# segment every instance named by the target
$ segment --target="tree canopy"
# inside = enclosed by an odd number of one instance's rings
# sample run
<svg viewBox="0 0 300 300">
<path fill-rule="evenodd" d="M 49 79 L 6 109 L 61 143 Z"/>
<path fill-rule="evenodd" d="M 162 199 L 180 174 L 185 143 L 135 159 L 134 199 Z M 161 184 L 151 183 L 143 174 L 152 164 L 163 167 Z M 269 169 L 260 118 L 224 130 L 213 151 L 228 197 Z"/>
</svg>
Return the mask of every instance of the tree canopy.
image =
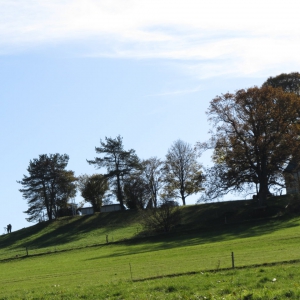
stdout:
<svg viewBox="0 0 300 300">
<path fill-rule="evenodd" d="M 159 158 L 155 157 L 152 157 L 148 159 L 143 161 L 141 165 L 142 165 L 142 175 L 148 191 L 149 197 L 149 201 L 147 205 L 148 208 L 158 207 L 159 193 L 164 184 L 163 163 Z"/>
<path fill-rule="evenodd" d="M 261 204 L 265 202 L 271 191 L 284 188 L 289 178 L 291 187 L 294 174 L 300 170 L 300 73 L 294 72 L 287 74 L 283 73 L 277 76 L 268 78 L 261 86 L 238 90 L 234 93 L 222 94 L 211 100 L 207 113 L 209 121 L 213 124 L 210 141 L 195 145 L 201 151 L 209 149 L 213 150 L 212 160 L 214 165 L 204 171 L 197 159 L 198 155 L 195 148 L 179 139 L 172 144 L 168 151 L 164 161 L 156 157 L 140 160 L 133 149 L 125 150 L 122 137 L 100 139 L 100 146 L 94 149 L 100 156 L 86 162 L 100 169 L 105 168 L 104 174 L 84 175 L 75 178 L 74 172 L 66 170 L 69 158 L 66 154 L 44 154 L 29 162 L 28 172 L 19 183 L 23 186 L 20 190 L 29 205 L 25 212 L 28 216 L 27 221 L 38 220 L 44 212 L 49 220 L 56 218 L 67 206 L 69 199 L 75 197 L 77 186 L 86 202 L 90 202 L 95 211 L 99 211 L 103 201 L 109 201 L 109 196 L 114 195 L 123 209 L 127 208 L 158 208 L 160 199 L 171 204 L 177 197 L 185 206 L 187 197 L 204 190 L 206 199 L 212 200 L 231 192 L 254 194 L 255 189 Z M 110 188 L 111 194 L 105 194 Z"/>
<path fill-rule="evenodd" d="M 124 208 L 124 201 L 123 180 L 124 176 L 130 174 L 134 170 L 139 167 L 139 160 L 133 149 L 127 150 L 129 151 L 124 150 L 123 141 L 122 137 L 120 135 L 115 138 L 111 138 L 105 137 L 105 141 L 100 140 L 100 147 L 95 147 L 96 153 L 104 155 L 103 157 L 97 157 L 93 160 L 87 160 L 88 163 L 94 165 L 98 168 L 106 167 L 107 173 L 103 175 L 109 179 L 113 186 L 118 200 L 123 210 Z"/>
<path fill-rule="evenodd" d="M 286 93 L 280 88 L 274 88 L 267 85 L 261 88 L 256 87 L 239 90 L 234 94 L 227 93 L 217 97 L 212 100 L 208 111 L 209 119 L 212 123 L 214 129 L 210 141 L 199 145 L 202 149 L 212 148 L 214 151 L 213 158 L 215 165 L 207 171 L 206 184 L 206 193 L 211 198 L 226 194 L 230 191 L 240 191 L 257 186 L 259 199 L 262 204 L 268 196 L 270 187 L 284 186 L 282 172 L 291 158 L 299 160 L 300 148 L 300 142 L 299 138 L 300 132 L 299 122 L 300 102 L 298 97 L 293 93 Z"/>
<path fill-rule="evenodd" d="M 203 179 L 201 169 L 201 165 L 197 162 L 197 158 L 196 151 L 189 144 L 184 142 L 181 140 L 176 140 L 168 151 L 164 165 L 164 179 L 165 183 L 164 190 L 166 195 L 172 198 L 178 198 L 182 200 L 183 205 L 187 204 L 186 203 L 186 197 L 193 194 L 197 193 L 202 190 L 202 181 Z"/>
<path fill-rule="evenodd" d="M 26 199 L 29 207 L 25 212 L 30 216 L 26 219 L 29 221 L 34 221 L 39 220 L 45 211 L 49 220 L 57 218 L 59 209 L 66 208 L 69 199 L 75 197 L 76 193 L 76 188 L 74 172 L 65 170 L 69 160 L 69 156 L 65 154 L 61 155 L 57 153 L 48 155 L 47 154 L 39 155 L 39 158 L 31 160 L 27 169 L 29 176 L 24 175 L 22 180 L 17 182 L 24 186 L 19 191 L 23 194 L 23 198 Z"/>
<path fill-rule="evenodd" d="M 86 175 L 82 175 L 78 177 L 78 186 L 81 193 L 81 195 L 85 200 L 87 202 L 91 204 L 94 210 L 94 212 L 100 212 L 106 192 L 109 190 L 109 186 L 107 178 L 104 175 L 100 174 L 95 174 L 90 176 Z"/>
<path fill-rule="evenodd" d="M 149 192 L 145 181 L 141 174 L 141 172 L 136 172 L 126 176 L 124 179 L 124 195 L 126 206 L 130 209 L 144 209 L 147 204 L 149 200 Z"/>
<path fill-rule="evenodd" d="M 263 86 L 271 86 L 275 88 L 281 87 L 285 93 L 286 92 L 294 93 L 299 96 L 300 96 L 300 75 L 297 71 L 292 73 L 288 73 L 290 74 L 283 73 L 274 77 L 270 77 L 264 82 Z"/>
</svg>

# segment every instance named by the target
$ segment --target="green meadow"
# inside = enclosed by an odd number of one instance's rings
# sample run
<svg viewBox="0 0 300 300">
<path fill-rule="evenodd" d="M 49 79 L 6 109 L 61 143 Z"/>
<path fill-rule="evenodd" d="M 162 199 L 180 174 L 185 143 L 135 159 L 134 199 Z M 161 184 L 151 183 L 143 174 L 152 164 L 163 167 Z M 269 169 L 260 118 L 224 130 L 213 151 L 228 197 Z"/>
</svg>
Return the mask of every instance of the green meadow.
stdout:
<svg viewBox="0 0 300 300">
<path fill-rule="evenodd" d="M 266 210 L 259 209 L 250 201 L 240 201 L 181 207 L 182 218 L 181 222 L 172 233 L 152 235 L 142 231 L 139 211 L 129 211 L 64 218 L 50 223 L 45 222 L 0 237 L 0 299 L 232 299 L 300 299 L 300 216 L 287 210 L 288 198 L 272 199 Z M 234 256 L 235 269 L 232 269 L 232 252 Z"/>
</svg>

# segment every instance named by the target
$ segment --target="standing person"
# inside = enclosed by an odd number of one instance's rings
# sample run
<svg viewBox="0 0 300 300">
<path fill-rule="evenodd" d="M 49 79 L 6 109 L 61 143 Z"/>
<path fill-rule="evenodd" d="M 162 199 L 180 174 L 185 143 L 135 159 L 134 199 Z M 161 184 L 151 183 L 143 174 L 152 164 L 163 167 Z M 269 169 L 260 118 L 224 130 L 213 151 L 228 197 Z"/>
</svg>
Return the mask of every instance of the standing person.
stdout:
<svg viewBox="0 0 300 300">
<path fill-rule="evenodd" d="M 11 233 L 12 225 L 10 223 L 8 226 L 9 233 Z"/>
</svg>

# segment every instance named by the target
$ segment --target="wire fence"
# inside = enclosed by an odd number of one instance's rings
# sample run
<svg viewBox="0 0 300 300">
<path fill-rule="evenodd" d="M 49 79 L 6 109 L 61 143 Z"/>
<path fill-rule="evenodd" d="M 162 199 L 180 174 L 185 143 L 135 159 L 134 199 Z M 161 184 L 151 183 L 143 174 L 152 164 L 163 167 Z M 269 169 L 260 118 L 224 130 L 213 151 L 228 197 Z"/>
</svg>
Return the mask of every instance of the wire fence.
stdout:
<svg viewBox="0 0 300 300">
<path fill-rule="evenodd" d="M 169 264 L 148 262 L 141 265 L 134 265 L 134 263 L 129 263 L 128 268 L 128 272 L 132 281 L 141 281 L 166 277 L 170 277 L 195 274 L 209 272 L 244 268 L 255 267 L 264 267 L 274 265 L 278 265 L 290 263 L 300 262 L 299 255 L 294 255 L 293 258 L 288 253 L 288 259 L 277 260 L 276 255 L 277 251 L 269 251 L 267 260 L 261 260 L 262 258 L 266 258 L 266 256 L 260 257 L 256 257 L 256 259 L 247 259 L 247 255 L 242 253 L 237 254 L 233 252 L 220 256 L 206 256 L 205 258 L 193 259 L 185 258 L 184 269 L 181 264 L 175 263 L 171 266 Z"/>
<path fill-rule="evenodd" d="M 24 247 L 19 247 L 21 248 L 8 249 L 4 251 L 0 252 L 0 261 L 7 260 L 9 260 L 17 258 L 22 258 L 22 257 L 38 255 L 52 253 L 59 251 L 59 249 L 55 247 L 47 248 L 42 248 Z"/>
<path fill-rule="evenodd" d="M 283 245 L 280 249 L 269 250 L 259 249 L 249 249 L 237 251 L 229 251 L 223 252 L 217 255 L 208 253 L 199 253 L 187 252 L 185 256 L 167 256 L 162 259 L 159 252 L 153 252 L 149 251 L 149 258 L 142 261 L 138 258 L 140 254 L 128 255 L 120 256 L 115 263 L 111 265 L 101 266 L 100 272 L 105 272 L 109 278 L 118 280 L 123 279 L 138 281 L 169 276 L 174 276 L 204 272 L 209 271 L 218 271 L 244 267 L 269 265 L 290 262 L 300 261 L 298 252 L 295 248 L 291 248 Z M 64 251 L 71 251 L 71 249 L 61 249 L 57 247 L 39 248 L 30 247 L 26 248 L 11 249 L 0 253 L 0 261 L 4 261 L 49 254 Z M 97 250 L 106 244 L 99 244 Z"/>
</svg>

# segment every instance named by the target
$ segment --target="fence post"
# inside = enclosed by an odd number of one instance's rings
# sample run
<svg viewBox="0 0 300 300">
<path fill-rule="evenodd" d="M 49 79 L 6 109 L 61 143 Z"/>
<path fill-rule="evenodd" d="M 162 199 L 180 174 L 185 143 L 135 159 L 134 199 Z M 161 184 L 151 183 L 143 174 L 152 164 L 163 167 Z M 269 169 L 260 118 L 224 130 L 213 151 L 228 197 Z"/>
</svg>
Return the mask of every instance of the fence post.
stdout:
<svg viewBox="0 0 300 300">
<path fill-rule="evenodd" d="M 131 280 L 132 281 L 133 280 L 132 275 L 131 263 L 129 263 L 130 268 Z"/>
<path fill-rule="evenodd" d="M 234 269 L 235 268 L 234 261 L 234 252 L 231 253 L 232 261 L 232 268 Z"/>
</svg>

